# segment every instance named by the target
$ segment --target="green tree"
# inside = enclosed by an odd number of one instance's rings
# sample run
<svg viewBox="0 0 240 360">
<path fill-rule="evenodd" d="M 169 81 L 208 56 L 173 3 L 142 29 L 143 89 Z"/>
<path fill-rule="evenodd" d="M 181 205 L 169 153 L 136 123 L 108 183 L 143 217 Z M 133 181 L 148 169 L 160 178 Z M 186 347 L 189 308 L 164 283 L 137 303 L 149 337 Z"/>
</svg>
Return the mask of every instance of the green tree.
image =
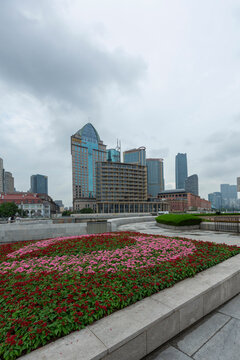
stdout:
<svg viewBox="0 0 240 360">
<path fill-rule="evenodd" d="M 70 216 L 72 212 L 68 210 L 64 210 L 62 213 L 62 216 Z"/>
<path fill-rule="evenodd" d="M 15 216 L 15 214 L 19 211 L 18 207 L 15 203 L 11 202 L 8 202 L 0 204 L 0 217 L 8 217 Z"/>
<path fill-rule="evenodd" d="M 79 212 L 83 214 L 92 213 L 94 212 L 92 208 L 84 208 L 79 211 Z"/>
</svg>

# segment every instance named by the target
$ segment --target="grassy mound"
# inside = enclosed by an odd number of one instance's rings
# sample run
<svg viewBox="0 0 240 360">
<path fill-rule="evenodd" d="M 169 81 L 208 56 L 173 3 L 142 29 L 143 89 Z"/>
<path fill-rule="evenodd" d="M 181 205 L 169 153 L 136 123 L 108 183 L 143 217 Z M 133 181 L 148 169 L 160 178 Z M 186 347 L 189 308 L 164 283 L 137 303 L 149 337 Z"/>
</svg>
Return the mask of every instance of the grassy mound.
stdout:
<svg viewBox="0 0 240 360">
<path fill-rule="evenodd" d="M 202 220 L 196 216 L 189 214 L 165 214 L 157 217 L 156 220 L 159 223 L 175 226 L 189 226 L 196 225 L 200 224 Z"/>
</svg>

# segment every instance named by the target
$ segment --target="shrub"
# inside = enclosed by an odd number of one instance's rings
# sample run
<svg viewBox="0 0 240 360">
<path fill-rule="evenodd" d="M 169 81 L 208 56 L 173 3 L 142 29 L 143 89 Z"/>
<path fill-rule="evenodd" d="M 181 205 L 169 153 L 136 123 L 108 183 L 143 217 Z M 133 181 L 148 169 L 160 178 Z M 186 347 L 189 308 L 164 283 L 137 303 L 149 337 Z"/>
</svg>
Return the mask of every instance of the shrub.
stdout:
<svg viewBox="0 0 240 360">
<path fill-rule="evenodd" d="M 86 214 L 90 213 L 94 213 L 93 209 L 91 208 L 84 208 L 80 210 L 79 213 Z"/>
<path fill-rule="evenodd" d="M 196 225 L 200 224 L 202 220 L 196 216 L 189 214 L 166 214 L 164 215 L 158 216 L 156 219 L 157 222 L 160 223 L 168 225 L 177 226 L 187 226 Z"/>
<path fill-rule="evenodd" d="M 73 213 L 69 210 L 65 210 L 62 212 L 62 216 L 69 216 Z"/>
</svg>

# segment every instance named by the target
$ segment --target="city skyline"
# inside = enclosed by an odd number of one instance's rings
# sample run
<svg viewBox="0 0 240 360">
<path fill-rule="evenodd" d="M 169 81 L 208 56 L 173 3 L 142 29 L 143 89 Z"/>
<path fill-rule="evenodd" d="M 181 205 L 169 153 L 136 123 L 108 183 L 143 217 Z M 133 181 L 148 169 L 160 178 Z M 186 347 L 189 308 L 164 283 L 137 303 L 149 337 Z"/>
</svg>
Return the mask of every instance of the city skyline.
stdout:
<svg viewBox="0 0 240 360">
<path fill-rule="evenodd" d="M 240 147 L 239 141 L 240 127 L 240 79 L 239 64 L 240 42 L 239 1 L 231 0 L 227 2 L 216 0 L 193 2 L 186 0 L 169 2 L 152 0 L 101 2 L 43 0 L 39 2 L 10 0 L 0 2 L 0 92 L 1 96 L 0 113 L 0 157 L 4 159 L 4 167 L 13 173 L 17 190 L 27 190 L 30 174 L 47 174 L 49 181 L 49 192 L 53 198 L 62 199 L 66 206 L 71 206 L 72 196 L 71 157 L 69 153 L 69 137 L 86 123 L 91 122 L 98 130 L 104 142 L 111 148 L 116 148 L 117 139 L 121 139 L 122 151 L 145 146 L 148 158 L 164 158 L 165 189 L 175 189 L 175 154 L 187 152 L 192 174 L 198 174 L 200 182 L 200 195 L 206 199 L 208 194 L 217 190 L 221 183 L 235 184 L 239 175 Z"/>
</svg>

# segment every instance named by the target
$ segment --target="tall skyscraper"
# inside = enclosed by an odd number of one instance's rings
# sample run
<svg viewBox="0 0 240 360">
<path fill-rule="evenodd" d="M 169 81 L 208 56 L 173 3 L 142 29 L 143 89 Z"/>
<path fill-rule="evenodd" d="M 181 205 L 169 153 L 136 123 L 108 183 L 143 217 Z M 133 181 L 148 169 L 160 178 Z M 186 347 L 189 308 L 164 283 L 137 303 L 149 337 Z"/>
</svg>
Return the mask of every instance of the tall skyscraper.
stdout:
<svg viewBox="0 0 240 360">
<path fill-rule="evenodd" d="M 11 172 L 5 171 L 4 176 L 4 192 L 10 194 L 10 193 L 14 193 L 14 177 L 13 177 Z"/>
<path fill-rule="evenodd" d="M 208 200 L 211 202 L 212 206 L 213 209 L 217 209 L 219 210 L 221 209 L 223 204 L 222 203 L 222 197 L 221 192 L 216 192 L 208 194 Z"/>
<path fill-rule="evenodd" d="M 164 191 L 164 174 L 163 163 L 163 159 L 159 158 L 148 158 L 150 159 L 146 159 L 147 171 L 147 183 L 148 195 L 152 197 L 157 197 L 159 192 Z"/>
<path fill-rule="evenodd" d="M 139 165 L 146 166 L 146 148 L 142 146 L 137 149 L 133 149 L 123 152 L 123 162 L 126 163 L 130 163 Z"/>
<path fill-rule="evenodd" d="M 223 184 L 220 185 L 220 186 L 222 197 L 224 200 L 237 199 L 237 185 Z"/>
<path fill-rule="evenodd" d="M 4 171 L 3 164 L 3 160 L 4 159 L 0 158 L 0 192 L 3 192 L 4 190 Z"/>
<path fill-rule="evenodd" d="M 83 198 L 95 198 L 96 194 L 96 162 L 101 161 L 106 161 L 106 145 L 104 145 L 97 132 L 93 125 L 88 123 L 73 135 L 71 137 L 72 172 L 73 200 L 73 204 L 75 209 L 75 200 Z"/>
<path fill-rule="evenodd" d="M 220 185 L 220 186 L 223 203 L 223 206 L 228 207 L 232 205 L 237 199 L 237 185 L 223 184 Z"/>
<path fill-rule="evenodd" d="M 34 193 L 44 194 L 48 194 L 48 177 L 44 175 L 36 174 L 37 175 L 32 175 L 30 180 L 31 184 L 31 192 Z"/>
<path fill-rule="evenodd" d="M 179 153 L 176 155 L 175 168 L 176 185 L 176 189 L 184 189 L 185 187 L 185 181 L 188 176 L 187 163 L 187 154 L 185 153 Z"/>
<path fill-rule="evenodd" d="M 195 174 L 190 176 L 185 180 L 185 188 L 186 192 L 191 193 L 198 196 L 199 195 L 198 180 L 198 175 Z"/>
</svg>

